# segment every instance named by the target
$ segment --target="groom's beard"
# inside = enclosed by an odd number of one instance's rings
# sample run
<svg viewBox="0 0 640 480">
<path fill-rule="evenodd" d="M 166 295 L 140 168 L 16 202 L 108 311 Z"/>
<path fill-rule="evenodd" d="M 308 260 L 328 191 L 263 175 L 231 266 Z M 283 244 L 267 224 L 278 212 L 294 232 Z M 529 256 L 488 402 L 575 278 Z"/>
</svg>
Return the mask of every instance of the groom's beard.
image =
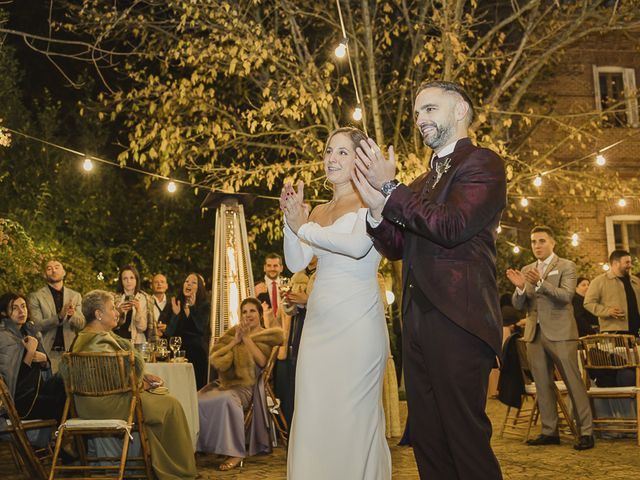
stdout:
<svg viewBox="0 0 640 480">
<path fill-rule="evenodd" d="M 422 134 L 423 140 L 423 144 L 429 147 L 433 150 L 446 146 L 449 142 L 452 135 L 453 127 L 449 124 L 443 125 L 439 125 L 434 122 L 429 122 L 427 125 L 431 127 L 435 127 L 435 134 L 426 133 Z"/>
</svg>

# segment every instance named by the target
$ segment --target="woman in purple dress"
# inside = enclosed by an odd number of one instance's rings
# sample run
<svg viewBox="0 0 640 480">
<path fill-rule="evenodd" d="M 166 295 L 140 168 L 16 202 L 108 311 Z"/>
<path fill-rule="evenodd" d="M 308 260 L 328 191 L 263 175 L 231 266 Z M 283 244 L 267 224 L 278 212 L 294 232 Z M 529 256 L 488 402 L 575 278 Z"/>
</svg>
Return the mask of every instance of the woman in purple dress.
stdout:
<svg viewBox="0 0 640 480">
<path fill-rule="evenodd" d="M 266 365 L 273 348 L 283 343 L 283 332 L 281 328 L 263 328 L 263 307 L 258 299 L 250 297 L 242 301 L 240 308 L 240 324 L 230 328 L 215 343 L 210 358 L 211 365 L 218 371 L 218 380 L 207 385 L 198 392 L 200 432 L 196 451 L 225 455 L 229 457 L 220 465 L 220 470 L 229 470 L 240 465 L 246 456 L 270 452 L 269 439 L 262 382 L 258 382 L 260 372 Z M 248 450 L 245 445 L 244 413 L 253 402 L 254 409 Z"/>
</svg>

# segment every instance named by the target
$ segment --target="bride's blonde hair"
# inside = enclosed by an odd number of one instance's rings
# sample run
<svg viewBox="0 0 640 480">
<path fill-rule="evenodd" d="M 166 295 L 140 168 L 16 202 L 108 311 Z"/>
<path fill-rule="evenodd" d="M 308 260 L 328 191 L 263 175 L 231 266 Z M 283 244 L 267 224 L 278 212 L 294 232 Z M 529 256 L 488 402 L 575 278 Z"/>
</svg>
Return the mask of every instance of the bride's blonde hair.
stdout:
<svg viewBox="0 0 640 480">
<path fill-rule="evenodd" d="M 354 149 L 359 146 L 362 140 L 366 141 L 368 137 L 364 132 L 357 128 L 348 126 L 349 127 L 341 127 L 334 130 L 330 133 L 326 141 L 325 146 L 325 152 L 328 145 L 333 137 L 334 136 L 341 133 L 346 134 L 353 143 Z"/>
</svg>

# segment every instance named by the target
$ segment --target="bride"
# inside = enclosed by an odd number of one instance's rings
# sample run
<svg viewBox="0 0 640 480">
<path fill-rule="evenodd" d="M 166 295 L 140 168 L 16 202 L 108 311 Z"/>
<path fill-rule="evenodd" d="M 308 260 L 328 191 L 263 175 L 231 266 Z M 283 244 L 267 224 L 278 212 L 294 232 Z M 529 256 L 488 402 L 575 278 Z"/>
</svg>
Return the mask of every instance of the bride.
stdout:
<svg viewBox="0 0 640 480">
<path fill-rule="evenodd" d="M 381 399 L 382 380 L 388 352 L 388 338 L 381 298 L 376 276 L 380 258 L 366 232 L 366 208 L 351 181 L 356 156 L 355 149 L 366 136 L 358 129 L 347 127 L 337 129 L 329 135 L 324 155 L 324 168 L 334 193 L 331 201 L 315 208 L 310 215 L 304 202 L 303 183 L 299 183 L 297 192 L 290 183 L 284 185 L 280 201 L 285 216 L 284 243 L 285 262 L 291 271 L 299 271 L 305 268 L 314 255 L 318 256 L 317 277 L 307 305 L 307 314 L 301 340 L 296 375 L 296 390 L 288 456 L 288 480 L 359 480 L 391 480 L 391 457 L 385 437 L 384 415 Z"/>
</svg>

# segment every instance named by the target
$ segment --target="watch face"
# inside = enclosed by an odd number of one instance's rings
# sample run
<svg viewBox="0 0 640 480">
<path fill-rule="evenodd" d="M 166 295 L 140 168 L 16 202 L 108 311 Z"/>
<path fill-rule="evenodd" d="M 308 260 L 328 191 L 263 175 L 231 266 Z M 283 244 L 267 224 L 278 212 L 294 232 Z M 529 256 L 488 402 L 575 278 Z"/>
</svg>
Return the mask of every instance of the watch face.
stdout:
<svg viewBox="0 0 640 480">
<path fill-rule="evenodd" d="M 386 182 L 382 185 L 381 190 L 382 193 L 386 196 L 390 195 L 390 194 L 395 188 L 398 184 L 399 182 L 396 180 L 393 180 Z"/>
</svg>

